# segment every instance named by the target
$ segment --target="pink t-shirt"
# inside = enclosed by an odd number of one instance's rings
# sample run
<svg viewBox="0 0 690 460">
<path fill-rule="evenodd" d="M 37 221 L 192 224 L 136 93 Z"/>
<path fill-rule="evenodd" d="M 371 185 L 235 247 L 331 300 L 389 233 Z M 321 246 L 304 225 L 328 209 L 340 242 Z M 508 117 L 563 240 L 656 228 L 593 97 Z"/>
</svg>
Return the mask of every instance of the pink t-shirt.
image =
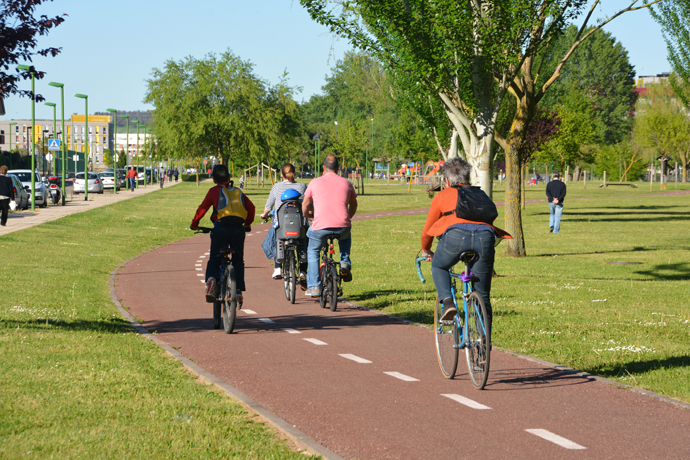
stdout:
<svg viewBox="0 0 690 460">
<path fill-rule="evenodd" d="M 311 197 L 313 200 L 314 212 L 314 217 L 312 225 L 312 230 L 320 230 L 328 228 L 339 228 L 351 226 L 351 222 L 348 216 L 348 204 L 352 196 L 356 198 L 356 193 L 351 183 L 346 179 L 341 177 L 334 173 L 328 173 L 311 181 L 305 193 L 305 197 Z"/>
</svg>

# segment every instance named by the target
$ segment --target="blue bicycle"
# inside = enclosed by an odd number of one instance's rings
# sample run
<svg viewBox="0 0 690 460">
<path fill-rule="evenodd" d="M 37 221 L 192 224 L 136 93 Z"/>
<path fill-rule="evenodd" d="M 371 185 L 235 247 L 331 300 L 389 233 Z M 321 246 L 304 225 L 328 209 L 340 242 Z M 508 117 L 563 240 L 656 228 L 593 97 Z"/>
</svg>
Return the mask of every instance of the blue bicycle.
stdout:
<svg viewBox="0 0 690 460">
<path fill-rule="evenodd" d="M 452 320 L 440 320 L 442 307 L 441 301 L 437 298 L 434 313 L 434 327 L 438 362 L 444 376 L 449 379 L 453 379 L 457 369 L 459 349 L 465 349 L 468 369 L 473 385 L 480 390 L 484 388 L 489 375 L 491 343 L 488 314 L 483 300 L 479 294 L 473 291 L 473 283 L 480 279 L 471 273 L 469 267 L 480 258 L 475 251 L 466 251 L 460 254 L 460 261 L 465 264 L 465 270 L 460 274 L 456 274 L 450 268 L 451 281 L 451 290 L 457 313 Z M 458 307 L 456 280 L 461 279 L 462 285 L 462 308 Z M 421 271 L 420 262 L 427 260 L 427 257 L 416 257 L 416 264 L 418 275 L 422 283 L 426 282 Z"/>
</svg>

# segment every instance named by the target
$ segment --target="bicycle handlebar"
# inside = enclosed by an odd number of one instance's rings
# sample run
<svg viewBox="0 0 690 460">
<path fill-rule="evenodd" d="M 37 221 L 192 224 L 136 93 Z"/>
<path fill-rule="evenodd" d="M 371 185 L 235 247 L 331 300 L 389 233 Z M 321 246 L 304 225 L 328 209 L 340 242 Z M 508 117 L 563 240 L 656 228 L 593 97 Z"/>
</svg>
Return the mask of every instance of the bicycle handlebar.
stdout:
<svg viewBox="0 0 690 460">
<path fill-rule="evenodd" d="M 426 257 L 417 257 L 415 261 L 417 271 L 419 279 L 423 283 L 427 282 L 426 281 L 422 274 L 420 262 L 425 261 L 429 258 Z"/>
</svg>

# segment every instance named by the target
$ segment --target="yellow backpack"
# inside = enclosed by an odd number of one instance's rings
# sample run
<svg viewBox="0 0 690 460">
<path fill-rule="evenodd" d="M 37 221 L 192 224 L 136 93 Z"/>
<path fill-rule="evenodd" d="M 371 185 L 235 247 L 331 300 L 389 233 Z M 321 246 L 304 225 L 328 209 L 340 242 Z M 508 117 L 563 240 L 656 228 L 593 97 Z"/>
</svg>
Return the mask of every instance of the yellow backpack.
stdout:
<svg viewBox="0 0 690 460">
<path fill-rule="evenodd" d="M 222 187 L 219 194 L 217 216 L 219 221 L 232 225 L 237 225 L 244 224 L 248 214 L 244 202 L 244 196 L 240 190 L 240 189 L 233 187 Z"/>
</svg>

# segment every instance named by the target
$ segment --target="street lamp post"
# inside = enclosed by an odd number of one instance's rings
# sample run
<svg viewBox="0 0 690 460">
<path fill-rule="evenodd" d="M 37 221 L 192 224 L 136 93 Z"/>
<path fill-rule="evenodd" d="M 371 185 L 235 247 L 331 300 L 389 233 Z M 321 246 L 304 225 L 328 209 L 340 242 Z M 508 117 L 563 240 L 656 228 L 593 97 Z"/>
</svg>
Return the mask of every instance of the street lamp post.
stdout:
<svg viewBox="0 0 690 460">
<path fill-rule="evenodd" d="M 147 183 L 146 166 L 146 155 L 144 155 L 144 186 L 145 188 Z M 146 125 L 142 124 L 140 124 L 137 126 L 143 128 L 144 138 L 144 149 L 146 149 Z M 153 171 L 151 171 L 152 173 L 153 175 Z"/>
<path fill-rule="evenodd" d="M 139 162 L 139 121 L 137 120 L 132 120 L 132 124 L 133 123 L 136 125 L 137 129 L 137 146 L 135 151 L 136 153 L 136 171 L 138 175 L 139 169 L 138 170 Z M 135 183 L 135 187 L 138 188 L 138 177 Z M 145 178 L 145 174 L 144 172 L 144 176 Z"/>
<path fill-rule="evenodd" d="M 370 148 L 372 155 L 373 153 L 374 131 L 374 120 L 375 119 L 371 118 L 371 128 L 372 126 L 371 133 L 371 141 Z M 368 159 L 367 157 L 366 164 L 367 162 L 366 167 L 368 171 Z M 369 175 L 367 171 L 367 184 L 368 182 Z"/>
<path fill-rule="evenodd" d="M 121 118 L 125 118 L 127 122 L 126 125 L 126 135 L 127 139 L 126 140 L 125 160 L 126 165 L 129 165 L 129 115 L 120 115 Z"/>
<path fill-rule="evenodd" d="M 44 177 L 46 173 L 45 168 L 46 170 L 46 164 L 45 166 L 46 160 L 45 140 L 46 134 L 50 131 L 45 129 L 43 130 L 42 131 L 42 144 L 43 164 L 43 173 Z M 49 175 L 50 173 L 50 167 L 49 169 Z"/>
<path fill-rule="evenodd" d="M 16 69 L 30 72 L 31 76 L 32 107 L 31 146 L 31 195 L 32 193 L 31 208 L 33 212 L 35 208 L 35 143 L 33 126 L 35 126 L 35 70 L 34 66 L 20 65 Z"/>
<path fill-rule="evenodd" d="M 88 137 L 88 95 L 80 94 L 76 94 L 75 97 L 81 98 L 85 100 L 85 129 L 84 133 L 86 140 L 84 144 L 86 146 L 85 150 L 84 167 L 84 179 L 85 183 L 84 188 L 84 198 L 86 202 L 88 199 L 88 171 L 87 167 L 88 151 L 88 144 L 89 146 Z"/>
<path fill-rule="evenodd" d="M 57 134 L 56 126 L 56 103 L 46 102 L 44 105 L 53 107 L 54 116 L 53 131 L 53 137 L 57 139 L 57 138 L 56 132 Z M 54 173 L 57 174 L 57 153 L 54 157 L 55 162 L 52 169 L 56 172 Z"/>
<path fill-rule="evenodd" d="M 319 152 L 320 142 L 320 138 L 322 137 L 322 133 L 320 132 L 315 133 L 315 134 L 313 138 L 315 141 L 315 161 L 314 178 L 318 177 Z"/>
<path fill-rule="evenodd" d="M 62 154 L 62 178 L 61 182 L 62 192 L 62 205 L 65 206 L 65 190 L 66 168 L 66 152 L 65 137 L 64 114 L 64 86 L 62 83 L 54 82 L 50 82 L 48 86 L 58 87 L 61 91 L 61 102 L 62 144 L 61 148 Z"/>
<path fill-rule="evenodd" d="M 117 138 L 117 109 L 108 108 L 107 111 L 113 113 L 114 135 L 113 140 L 114 138 L 112 154 L 111 156 L 113 165 L 113 173 L 114 175 L 113 180 L 114 182 L 113 193 L 116 194 L 117 184 L 117 161 L 116 159 L 118 156 L 116 148 L 117 146 L 116 142 Z"/>
</svg>

